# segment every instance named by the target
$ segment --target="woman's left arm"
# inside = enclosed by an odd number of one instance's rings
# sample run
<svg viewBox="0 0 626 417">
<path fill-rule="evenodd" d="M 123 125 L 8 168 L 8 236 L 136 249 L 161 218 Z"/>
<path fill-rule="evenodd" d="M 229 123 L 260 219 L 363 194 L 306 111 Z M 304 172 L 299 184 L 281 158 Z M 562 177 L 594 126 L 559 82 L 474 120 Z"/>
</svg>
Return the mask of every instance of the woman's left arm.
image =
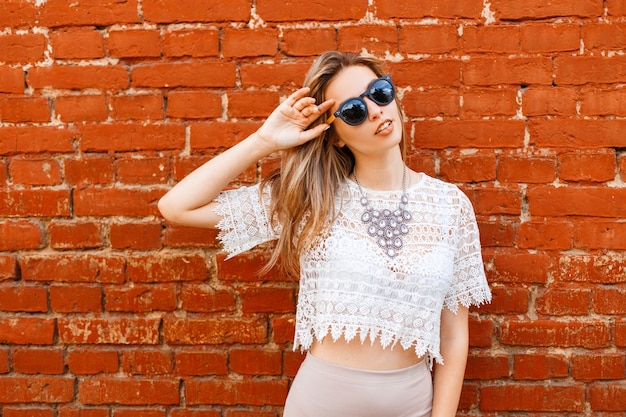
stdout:
<svg viewBox="0 0 626 417">
<path fill-rule="evenodd" d="M 452 417 L 456 415 L 463 384 L 468 352 L 469 340 L 468 320 L 469 308 L 460 305 L 456 314 L 444 307 L 441 316 L 440 350 L 444 360 L 444 364 L 434 364 L 434 387 L 432 417 Z"/>
</svg>

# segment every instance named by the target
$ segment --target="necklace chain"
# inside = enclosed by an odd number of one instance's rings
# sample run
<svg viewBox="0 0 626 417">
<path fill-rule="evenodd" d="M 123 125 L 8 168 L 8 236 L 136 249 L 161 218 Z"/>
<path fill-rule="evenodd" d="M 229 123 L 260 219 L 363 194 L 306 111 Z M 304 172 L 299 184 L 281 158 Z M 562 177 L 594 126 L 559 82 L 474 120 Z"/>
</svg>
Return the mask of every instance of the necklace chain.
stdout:
<svg viewBox="0 0 626 417">
<path fill-rule="evenodd" d="M 406 193 L 407 168 L 404 164 L 402 187 L 402 195 L 397 209 L 393 210 L 386 209 L 378 210 L 373 208 L 363 190 L 354 169 L 352 173 L 361 195 L 360 202 L 364 209 L 360 220 L 365 224 L 368 235 L 374 238 L 379 247 L 383 249 L 387 256 L 393 259 L 404 245 L 403 236 L 410 232 L 406 223 L 413 218 L 406 208 L 408 201 Z"/>
</svg>

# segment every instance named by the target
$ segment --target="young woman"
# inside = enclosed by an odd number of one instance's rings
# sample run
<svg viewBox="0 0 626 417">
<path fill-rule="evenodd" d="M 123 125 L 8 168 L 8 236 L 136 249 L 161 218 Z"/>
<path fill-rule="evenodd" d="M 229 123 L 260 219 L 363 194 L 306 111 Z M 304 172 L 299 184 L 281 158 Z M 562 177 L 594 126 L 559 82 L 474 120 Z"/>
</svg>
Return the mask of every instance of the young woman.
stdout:
<svg viewBox="0 0 626 417">
<path fill-rule="evenodd" d="M 471 203 L 457 187 L 410 170 L 404 163 L 405 141 L 402 113 L 391 78 L 383 70 L 382 63 L 374 58 L 329 51 L 318 58 L 309 71 L 304 85 L 275 109 L 258 131 L 194 171 L 168 192 L 159 202 L 159 209 L 168 221 L 191 226 L 218 227 L 225 250 L 233 255 L 267 241 L 276 241 L 269 267 L 279 262 L 287 271 L 300 277 L 294 346 L 309 351 L 290 389 L 285 408 L 284 417 L 423 417 L 454 417 L 461 392 L 468 348 L 468 307 L 490 301 L 491 295 L 484 274 L 477 227 Z M 221 191 L 246 168 L 276 151 L 282 151 L 281 167 L 257 186 Z"/>
</svg>

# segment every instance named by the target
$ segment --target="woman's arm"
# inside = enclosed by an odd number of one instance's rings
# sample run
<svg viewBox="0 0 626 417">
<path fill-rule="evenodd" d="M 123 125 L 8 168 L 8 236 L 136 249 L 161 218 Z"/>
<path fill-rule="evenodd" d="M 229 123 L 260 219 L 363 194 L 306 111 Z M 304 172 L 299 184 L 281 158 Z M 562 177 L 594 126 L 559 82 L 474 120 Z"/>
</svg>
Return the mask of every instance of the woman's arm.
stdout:
<svg viewBox="0 0 626 417">
<path fill-rule="evenodd" d="M 295 92 L 276 108 L 260 128 L 254 133 L 239 143 L 204 164 L 183 179 L 158 201 L 158 207 L 161 213 L 167 220 L 181 225 L 201 227 L 215 227 L 221 218 L 214 213 L 212 201 L 230 182 L 251 165 L 274 152 L 299 145 L 320 135 L 329 125 L 321 124 L 307 130 L 308 126 L 332 106 L 333 101 L 329 100 L 317 106 L 314 99 L 306 96 L 309 88 L 301 88 Z"/>
<path fill-rule="evenodd" d="M 460 306 L 456 315 L 447 308 L 443 309 L 441 317 L 441 351 L 445 364 L 435 364 L 434 371 L 434 391 L 432 417 L 455 417 L 463 384 L 468 352 L 469 339 L 468 322 L 468 308 Z"/>
</svg>

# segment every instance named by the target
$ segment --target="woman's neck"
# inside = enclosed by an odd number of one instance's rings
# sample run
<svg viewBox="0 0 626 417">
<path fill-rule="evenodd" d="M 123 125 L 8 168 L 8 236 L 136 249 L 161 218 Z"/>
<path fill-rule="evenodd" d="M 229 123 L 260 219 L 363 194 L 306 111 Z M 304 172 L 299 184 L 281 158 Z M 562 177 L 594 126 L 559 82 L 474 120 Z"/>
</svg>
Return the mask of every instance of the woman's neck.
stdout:
<svg viewBox="0 0 626 417">
<path fill-rule="evenodd" d="M 352 174 L 353 181 L 355 173 L 359 183 L 362 187 L 375 190 L 398 190 L 403 188 L 408 184 L 404 184 L 407 180 L 405 172 L 406 168 L 404 162 L 401 157 L 388 160 L 357 160 L 354 170 Z"/>
</svg>

